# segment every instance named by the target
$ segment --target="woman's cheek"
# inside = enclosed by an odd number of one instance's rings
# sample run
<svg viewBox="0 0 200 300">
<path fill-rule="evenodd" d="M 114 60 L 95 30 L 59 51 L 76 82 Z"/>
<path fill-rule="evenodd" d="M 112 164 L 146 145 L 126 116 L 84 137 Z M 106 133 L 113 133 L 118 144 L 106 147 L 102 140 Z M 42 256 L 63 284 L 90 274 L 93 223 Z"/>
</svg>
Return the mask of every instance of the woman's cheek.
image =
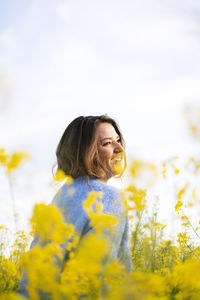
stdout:
<svg viewBox="0 0 200 300">
<path fill-rule="evenodd" d="M 109 159 L 111 158 L 111 154 L 109 150 L 106 150 L 104 154 L 104 158 Z"/>
</svg>

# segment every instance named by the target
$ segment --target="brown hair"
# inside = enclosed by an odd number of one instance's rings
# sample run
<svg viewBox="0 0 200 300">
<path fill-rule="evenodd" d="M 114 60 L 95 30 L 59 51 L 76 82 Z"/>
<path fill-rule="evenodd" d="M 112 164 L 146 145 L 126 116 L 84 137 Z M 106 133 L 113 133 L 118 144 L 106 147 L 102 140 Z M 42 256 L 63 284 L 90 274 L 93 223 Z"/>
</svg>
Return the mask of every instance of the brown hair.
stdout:
<svg viewBox="0 0 200 300">
<path fill-rule="evenodd" d="M 69 124 L 65 130 L 57 147 L 56 153 L 57 159 L 57 170 L 62 170 L 66 175 L 70 175 L 74 178 L 81 176 L 89 175 L 98 178 L 109 178 L 110 171 L 100 159 L 98 152 L 97 141 L 95 137 L 95 132 L 97 127 L 99 123 L 110 123 L 115 129 L 120 138 L 122 146 L 125 147 L 124 139 L 117 124 L 113 119 L 106 115 L 102 115 L 98 116 L 81 116 L 75 119 Z M 122 175 L 126 167 L 126 157 L 124 152 L 124 167 L 119 177 Z"/>
</svg>

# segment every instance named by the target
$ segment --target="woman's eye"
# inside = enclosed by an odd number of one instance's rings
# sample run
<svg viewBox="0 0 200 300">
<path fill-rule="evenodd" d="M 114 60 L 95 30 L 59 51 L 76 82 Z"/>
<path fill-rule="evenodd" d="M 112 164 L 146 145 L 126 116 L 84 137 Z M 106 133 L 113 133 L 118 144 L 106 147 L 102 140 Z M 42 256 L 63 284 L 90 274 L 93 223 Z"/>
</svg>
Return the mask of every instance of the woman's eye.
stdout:
<svg viewBox="0 0 200 300">
<path fill-rule="evenodd" d="M 111 141 L 109 141 L 104 144 L 102 145 L 105 146 L 112 144 L 111 143 Z M 121 144 L 121 139 L 118 139 L 116 142 Z"/>
<path fill-rule="evenodd" d="M 106 146 L 112 143 L 110 142 L 105 142 L 107 143 L 103 144 L 103 146 Z"/>
</svg>

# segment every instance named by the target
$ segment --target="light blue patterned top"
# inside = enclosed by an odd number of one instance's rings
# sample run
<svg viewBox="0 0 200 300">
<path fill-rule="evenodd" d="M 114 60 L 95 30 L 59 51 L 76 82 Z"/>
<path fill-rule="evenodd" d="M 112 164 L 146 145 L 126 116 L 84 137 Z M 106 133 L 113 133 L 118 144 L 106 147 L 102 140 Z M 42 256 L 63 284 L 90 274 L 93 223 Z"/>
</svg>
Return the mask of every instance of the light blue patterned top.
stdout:
<svg viewBox="0 0 200 300">
<path fill-rule="evenodd" d="M 106 184 L 93 177 L 89 177 L 81 176 L 73 181 L 73 183 L 69 185 L 64 184 L 54 197 L 52 203 L 56 205 L 61 211 L 66 222 L 74 225 L 76 233 L 79 237 L 79 244 L 82 238 L 87 234 L 95 230 L 91 226 L 90 221 L 85 210 L 84 209 L 82 204 L 87 197 L 89 192 L 93 191 L 102 192 L 103 196 L 97 200 L 103 204 L 103 213 L 117 216 L 118 222 L 114 229 L 116 229 L 115 234 L 110 233 L 108 237 L 111 244 L 109 256 L 110 259 L 118 259 L 119 263 L 125 266 L 125 270 L 129 273 L 132 269 L 131 253 L 129 243 L 129 231 L 128 216 L 124 213 L 125 211 L 124 205 L 120 195 L 120 191 L 114 187 Z M 20 283 L 19 290 L 20 295 L 27 296 L 25 290 L 26 280 L 25 276 L 23 276 Z M 32 248 L 35 243 L 33 240 Z"/>
<path fill-rule="evenodd" d="M 64 185 L 54 198 L 53 203 L 57 205 L 61 210 L 64 216 L 65 221 L 74 225 L 78 235 L 82 238 L 86 234 L 87 234 L 94 229 L 91 227 L 89 219 L 82 205 L 88 194 L 91 190 L 103 192 L 103 196 L 97 200 L 103 204 L 103 212 L 111 214 L 117 216 L 118 220 L 115 234 L 110 234 L 111 251 L 110 256 L 111 259 L 117 258 L 121 264 L 125 265 L 127 271 L 132 270 L 131 256 L 128 237 L 129 233 L 128 218 L 124 213 L 125 210 L 122 199 L 121 199 L 119 190 L 112 186 L 106 184 L 102 182 L 95 178 L 89 177 L 89 185 L 86 177 L 79 177 L 73 181 L 73 184 L 69 185 Z"/>
</svg>

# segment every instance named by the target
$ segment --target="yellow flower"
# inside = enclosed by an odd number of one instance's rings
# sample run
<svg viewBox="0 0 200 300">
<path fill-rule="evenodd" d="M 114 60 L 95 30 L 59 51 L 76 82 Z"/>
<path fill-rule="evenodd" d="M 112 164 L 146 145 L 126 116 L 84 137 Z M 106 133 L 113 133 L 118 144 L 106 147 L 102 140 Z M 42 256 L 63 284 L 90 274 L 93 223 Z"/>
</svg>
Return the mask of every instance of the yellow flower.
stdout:
<svg viewBox="0 0 200 300">
<path fill-rule="evenodd" d="M 7 167 L 8 172 L 10 172 L 18 167 L 21 162 L 25 159 L 29 158 L 30 157 L 28 153 L 22 152 L 14 152 L 10 157 L 10 161 L 8 162 Z"/>
<path fill-rule="evenodd" d="M 179 191 L 177 195 L 177 199 L 181 200 L 179 199 L 181 199 L 183 195 L 186 191 L 189 186 L 189 185 L 187 182 L 184 187 L 181 189 Z"/>
<path fill-rule="evenodd" d="M 162 163 L 162 175 L 165 180 L 167 176 L 166 177 L 167 171 L 167 164 L 166 163 Z"/>
<path fill-rule="evenodd" d="M 65 223 L 63 219 L 63 216 L 60 210 L 54 205 L 53 204 L 48 206 L 44 204 L 36 204 L 34 208 L 34 212 L 31 221 L 34 232 L 40 236 L 41 242 L 45 242 L 50 241 L 56 243 L 62 244 L 63 243 L 74 235 L 74 226 L 71 224 Z"/>
<path fill-rule="evenodd" d="M 1 148 L 0 151 L 0 164 L 3 164 L 1 165 L 6 166 L 8 161 L 8 155 L 6 153 L 5 148 Z"/>
<path fill-rule="evenodd" d="M 174 173 L 177 174 L 181 173 L 180 172 L 180 170 L 179 169 L 175 167 L 174 169 Z"/>
<path fill-rule="evenodd" d="M 83 207 L 87 213 L 90 220 L 91 226 L 95 228 L 97 232 L 101 232 L 106 229 L 106 230 L 113 231 L 115 230 L 114 227 L 118 222 L 118 218 L 115 216 L 107 213 L 103 213 L 103 204 L 96 199 L 103 197 L 103 193 L 101 192 L 97 192 L 91 191 L 88 195 L 87 199 L 83 202 Z"/>
<path fill-rule="evenodd" d="M 180 199 L 179 202 L 178 200 L 175 206 L 175 211 L 179 213 L 180 210 L 183 205 L 183 203 Z"/>
<path fill-rule="evenodd" d="M 181 224 L 181 225 L 186 227 L 186 226 L 190 225 L 190 222 L 187 216 L 183 215 L 185 216 L 181 216 L 181 220 L 183 221 Z"/>
<path fill-rule="evenodd" d="M 180 233 L 176 236 L 178 236 L 177 242 L 178 242 L 180 246 L 184 245 L 188 242 L 189 238 L 189 237 L 185 231 L 184 233 Z"/>
<path fill-rule="evenodd" d="M 28 153 L 24 152 L 15 152 L 10 155 L 7 154 L 4 148 L 1 148 L 0 151 L 0 162 L 6 169 L 6 171 L 8 174 L 12 171 L 18 168 L 18 167 L 21 163 L 24 160 L 30 158 L 30 155 Z"/>
<path fill-rule="evenodd" d="M 57 181 L 64 181 L 65 179 L 65 184 L 69 184 L 68 185 L 72 184 L 73 180 L 73 179 L 70 175 L 66 175 L 60 168 L 59 171 L 58 169 L 54 177 L 54 179 Z"/>
<path fill-rule="evenodd" d="M 142 211 L 146 206 L 146 198 L 145 200 L 146 195 L 146 191 L 142 189 L 138 189 L 134 186 L 129 186 L 129 187 L 125 189 L 127 190 L 125 191 L 130 192 L 129 199 L 129 200 L 133 201 L 133 202 L 135 205 L 135 209 L 138 211 Z"/>
</svg>

